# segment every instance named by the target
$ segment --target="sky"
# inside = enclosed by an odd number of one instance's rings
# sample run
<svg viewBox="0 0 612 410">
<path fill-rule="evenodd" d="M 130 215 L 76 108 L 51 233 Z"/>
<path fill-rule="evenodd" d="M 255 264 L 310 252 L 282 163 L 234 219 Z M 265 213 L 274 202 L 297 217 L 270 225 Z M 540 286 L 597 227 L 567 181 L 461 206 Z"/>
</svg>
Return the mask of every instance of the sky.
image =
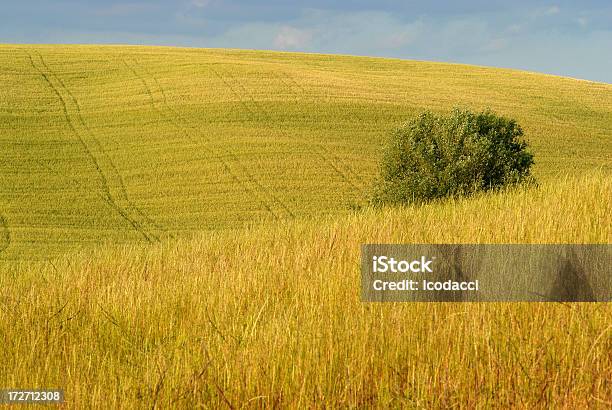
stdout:
<svg viewBox="0 0 612 410">
<path fill-rule="evenodd" d="M 489 0 L 446 1 L 344 0 L 310 0 L 306 1 L 278 0 L 251 1 L 241 0 L 88 0 L 10 1 L 0 0 L 0 43 L 49 43 L 166 45 L 196 47 L 223 47 L 375 56 L 462 63 L 529 70 L 603 82 L 612 83 L 612 0 L 559 1 Z"/>
</svg>

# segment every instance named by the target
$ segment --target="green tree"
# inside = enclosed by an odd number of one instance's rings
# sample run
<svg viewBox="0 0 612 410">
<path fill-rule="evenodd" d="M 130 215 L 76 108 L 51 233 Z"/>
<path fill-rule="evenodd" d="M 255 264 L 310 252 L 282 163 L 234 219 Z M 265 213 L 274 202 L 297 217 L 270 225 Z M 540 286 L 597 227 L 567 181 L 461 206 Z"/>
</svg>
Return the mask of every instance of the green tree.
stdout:
<svg viewBox="0 0 612 410">
<path fill-rule="evenodd" d="M 452 196 L 465 196 L 478 192 L 492 190 L 509 185 L 535 181 L 529 172 L 534 161 L 533 156 L 528 150 L 521 128 L 514 120 L 499 116 L 489 110 L 477 113 L 455 108 L 449 115 L 437 115 L 428 111 L 393 132 L 383 157 L 380 177 L 376 186 L 372 200 L 375 205 L 417 203 Z"/>
</svg>

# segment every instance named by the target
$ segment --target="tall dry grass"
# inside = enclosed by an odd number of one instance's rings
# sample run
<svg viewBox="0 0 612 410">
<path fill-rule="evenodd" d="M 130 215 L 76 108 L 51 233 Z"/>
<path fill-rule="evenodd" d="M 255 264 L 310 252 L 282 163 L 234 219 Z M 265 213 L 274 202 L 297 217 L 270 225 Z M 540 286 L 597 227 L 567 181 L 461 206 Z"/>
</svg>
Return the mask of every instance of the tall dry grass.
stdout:
<svg viewBox="0 0 612 410">
<path fill-rule="evenodd" d="M 274 228 L 256 227 L 246 231 L 212 233 L 195 240 L 100 250 L 40 264 L 4 267 L 0 275 L 0 387 L 64 387 L 69 408 L 320 407 L 497 408 L 608 408 L 612 403 L 612 312 L 609 304 L 452 304 L 369 304 L 360 302 L 359 249 L 363 242 L 577 243 L 610 243 L 612 177 L 595 173 L 587 178 L 566 180 L 558 184 L 412 208 L 361 212 L 339 219 L 288 223 Z"/>
</svg>

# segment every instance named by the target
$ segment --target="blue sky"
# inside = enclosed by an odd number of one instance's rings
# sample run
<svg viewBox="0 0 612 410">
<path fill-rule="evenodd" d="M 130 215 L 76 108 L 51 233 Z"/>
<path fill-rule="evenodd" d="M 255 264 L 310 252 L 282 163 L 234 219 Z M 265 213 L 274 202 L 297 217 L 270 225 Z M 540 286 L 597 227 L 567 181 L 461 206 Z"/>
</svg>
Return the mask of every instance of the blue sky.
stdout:
<svg viewBox="0 0 612 410">
<path fill-rule="evenodd" d="M 351 1 L 315 0 L 302 1 L 280 0 L 254 1 L 232 0 L 133 0 L 129 1 L 101 0 L 10 1 L 0 0 L 0 43 L 111 43 L 267 49 L 394 57 L 425 60 L 443 61 L 523 69 L 612 83 L 612 1 L 539 1 L 507 0 L 433 1 L 355 0 Z"/>
</svg>

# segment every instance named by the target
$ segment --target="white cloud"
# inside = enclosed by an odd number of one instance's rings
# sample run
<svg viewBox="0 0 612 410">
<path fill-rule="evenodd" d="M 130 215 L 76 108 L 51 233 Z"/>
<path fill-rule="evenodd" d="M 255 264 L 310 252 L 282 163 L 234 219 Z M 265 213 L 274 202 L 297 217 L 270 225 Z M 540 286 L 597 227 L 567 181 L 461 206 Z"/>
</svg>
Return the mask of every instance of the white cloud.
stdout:
<svg viewBox="0 0 612 410">
<path fill-rule="evenodd" d="M 522 25 L 518 24 L 511 24 L 511 25 L 507 27 L 507 33 L 512 34 L 517 34 L 521 32 L 523 28 Z"/>
<path fill-rule="evenodd" d="M 549 7 L 544 11 L 545 16 L 546 15 L 554 15 L 559 14 L 561 10 L 560 9 L 557 5 L 553 5 Z"/>
<path fill-rule="evenodd" d="M 392 49 L 401 48 L 408 46 L 416 42 L 420 33 L 423 28 L 422 22 L 416 22 L 416 23 L 409 25 L 394 33 L 389 36 L 385 40 L 382 45 L 384 48 L 388 48 Z"/>
<path fill-rule="evenodd" d="M 487 52 L 498 52 L 504 50 L 508 45 L 508 43 L 506 39 L 502 38 L 494 38 L 490 40 L 482 47 L 482 51 Z"/>
<path fill-rule="evenodd" d="M 301 30 L 291 26 L 282 26 L 275 37 L 273 43 L 275 47 L 283 50 L 296 49 L 302 49 L 308 47 L 312 38 L 312 35 L 309 31 Z"/>
<path fill-rule="evenodd" d="M 400 51 L 405 50 L 418 43 L 425 26 L 419 18 L 415 21 L 402 21 L 390 13 L 377 11 L 365 12 L 348 12 L 340 13 L 321 10 L 309 9 L 297 20 L 293 22 L 293 27 L 299 26 L 303 38 L 298 38 L 302 43 L 300 48 L 306 46 L 308 51 L 315 51 L 348 54 L 371 55 L 388 55 L 389 50 Z M 286 44 L 295 37 L 298 33 L 287 31 L 278 36 L 274 44 L 278 48 L 287 48 Z"/>
<path fill-rule="evenodd" d="M 208 6 L 212 3 L 212 0 L 192 0 L 191 3 L 194 6 L 198 8 L 204 8 Z"/>
<path fill-rule="evenodd" d="M 116 4 L 110 5 L 93 11 L 95 15 L 106 17 L 123 17 L 133 15 L 137 15 L 141 13 L 151 12 L 157 10 L 158 8 L 155 4 L 151 4 L 143 3 L 131 2 L 133 3 L 126 3 Z"/>
</svg>

